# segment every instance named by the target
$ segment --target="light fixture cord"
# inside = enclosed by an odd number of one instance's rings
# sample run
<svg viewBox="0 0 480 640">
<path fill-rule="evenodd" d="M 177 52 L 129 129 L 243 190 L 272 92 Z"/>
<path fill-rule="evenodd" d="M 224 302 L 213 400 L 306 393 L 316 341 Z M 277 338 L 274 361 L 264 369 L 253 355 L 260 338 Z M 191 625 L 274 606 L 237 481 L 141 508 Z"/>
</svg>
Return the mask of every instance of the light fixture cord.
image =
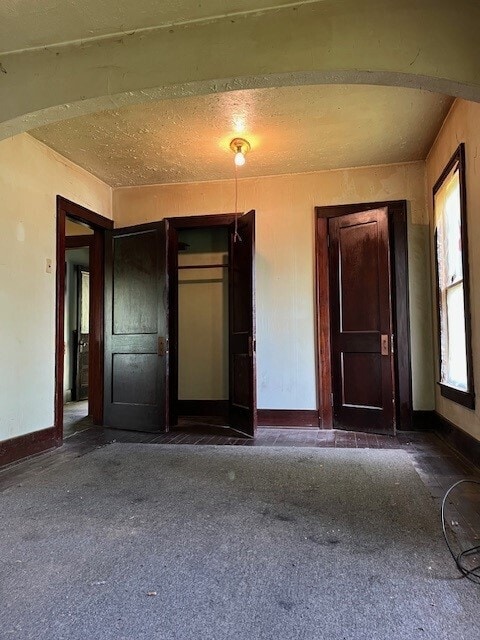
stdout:
<svg viewBox="0 0 480 640">
<path fill-rule="evenodd" d="M 235 211 L 234 234 L 234 239 L 233 237 L 234 242 L 242 241 L 242 239 L 238 232 L 238 179 L 238 175 L 237 171 L 238 169 L 236 164 L 234 164 L 235 186 Z"/>
</svg>

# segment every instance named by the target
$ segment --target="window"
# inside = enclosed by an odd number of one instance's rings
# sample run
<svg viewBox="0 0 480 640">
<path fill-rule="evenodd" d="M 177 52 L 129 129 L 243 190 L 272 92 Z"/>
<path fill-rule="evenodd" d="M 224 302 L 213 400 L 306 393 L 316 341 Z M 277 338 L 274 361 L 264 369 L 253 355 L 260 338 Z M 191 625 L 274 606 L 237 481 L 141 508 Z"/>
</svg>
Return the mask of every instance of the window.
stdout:
<svg viewBox="0 0 480 640">
<path fill-rule="evenodd" d="M 470 328 L 466 212 L 465 172 L 464 145 L 461 144 L 440 177 L 433 190 L 434 206 L 438 320 L 439 342 L 439 383 L 442 395 L 469 408 L 474 408 L 475 400 L 473 385 Z"/>
</svg>

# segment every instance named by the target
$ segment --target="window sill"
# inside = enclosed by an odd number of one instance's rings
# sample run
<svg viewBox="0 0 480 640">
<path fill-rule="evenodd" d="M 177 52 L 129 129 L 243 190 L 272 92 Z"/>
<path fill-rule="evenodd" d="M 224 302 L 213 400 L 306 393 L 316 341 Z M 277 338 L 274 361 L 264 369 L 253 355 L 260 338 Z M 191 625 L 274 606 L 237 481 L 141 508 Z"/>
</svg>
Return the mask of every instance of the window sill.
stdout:
<svg viewBox="0 0 480 640">
<path fill-rule="evenodd" d="M 463 391 L 439 382 L 438 384 L 440 388 L 441 394 L 442 396 L 463 406 L 469 409 L 475 409 L 475 394 L 471 391 Z"/>
</svg>

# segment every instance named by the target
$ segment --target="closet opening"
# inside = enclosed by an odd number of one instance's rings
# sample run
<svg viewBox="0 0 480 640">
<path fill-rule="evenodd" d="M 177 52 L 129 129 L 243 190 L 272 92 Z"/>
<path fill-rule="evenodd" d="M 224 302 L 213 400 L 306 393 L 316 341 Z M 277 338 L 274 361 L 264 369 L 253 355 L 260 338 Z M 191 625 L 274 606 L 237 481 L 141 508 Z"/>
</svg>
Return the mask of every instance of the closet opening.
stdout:
<svg viewBox="0 0 480 640">
<path fill-rule="evenodd" d="M 178 303 L 178 383 L 177 405 L 178 417 L 181 423 L 190 422 L 219 427 L 228 427 L 229 376 L 228 371 L 228 333 L 229 319 L 228 296 L 228 235 L 226 227 L 206 227 L 194 229 L 180 229 L 178 235 L 177 295 Z"/>
<path fill-rule="evenodd" d="M 170 218 L 167 222 L 168 251 L 169 335 L 167 350 L 169 361 L 169 429 L 186 429 L 197 433 L 224 434 L 253 436 L 256 424 L 254 301 L 254 212 L 243 215 L 224 214 L 184 218 Z"/>
</svg>

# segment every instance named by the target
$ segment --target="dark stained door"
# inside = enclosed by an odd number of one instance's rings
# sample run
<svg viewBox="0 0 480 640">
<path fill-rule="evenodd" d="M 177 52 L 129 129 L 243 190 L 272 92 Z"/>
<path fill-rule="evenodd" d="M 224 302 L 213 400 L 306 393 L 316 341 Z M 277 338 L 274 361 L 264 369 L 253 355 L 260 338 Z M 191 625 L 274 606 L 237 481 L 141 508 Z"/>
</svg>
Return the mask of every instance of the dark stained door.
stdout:
<svg viewBox="0 0 480 640">
<path fill-rule="evenodd" d="M 75 400 L 84 400 L 88 398 L 89 382 L 89 339 L 90 317 L 90 277 L 89 270 L 85 267 L 77 266 L 77 314 L 76 347 L 75 388 Z"/>
<path fill-rule="evenodd" d="M 232 223 L 229 228 L 229 415 L 229 426 L 248 436 L 254 436 L 257 423 L 256 388 L 256 364 L 255 307 L 254 267 L 255 251 L 255 212 L 251 211 L 238 218 L 237 225 Z"/>
<path fill-rule="evenodd" d="M 105 264 L 105 355 L 104 424 L 110 427 L 143 431 L 165 431 L 167 423 L 167 395 L 168 391 L 167 364 L 168 353 L 166 271 L 166 239 L 165 222 L 114 230 L 106 233 Z"/>
<path fill-rule="evenodd" d="M 329 219 L 329 249 L 333 412 L 334 428 L 389 434 L 395 434 L 395 424 L 392 343 L 392 335 L 388 217 L 387 209 L 383 208 Z"/>
</svg>

